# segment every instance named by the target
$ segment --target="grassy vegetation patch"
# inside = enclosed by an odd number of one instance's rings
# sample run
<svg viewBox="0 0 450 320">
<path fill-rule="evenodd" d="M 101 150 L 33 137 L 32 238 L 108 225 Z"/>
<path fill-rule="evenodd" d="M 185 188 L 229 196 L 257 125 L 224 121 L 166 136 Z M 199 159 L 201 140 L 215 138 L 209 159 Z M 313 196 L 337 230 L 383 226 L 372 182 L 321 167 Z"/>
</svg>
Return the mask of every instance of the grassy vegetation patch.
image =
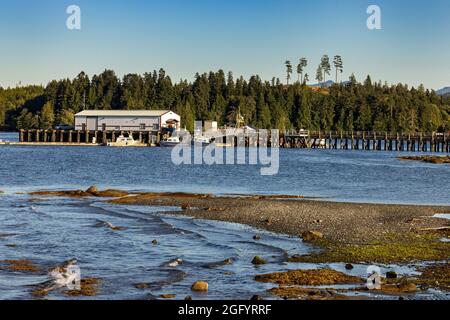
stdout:
<svg viewBox="0 0 450 320">
<path fill-rule="evenodd" d="M 35 265 L 29 260 L 0 260 L 0 269 L 3 269 L 15 272 L 30 272 L 34 273 L 39 271 L 39 268 Z"/>
<path fill-rule="evenodd" d="M 101 282 L 101 280 L 97 278 L 86 278 L 81 280 L 81 289 L 79 290 L 67 290 L 63 292 L 65 295 L 73 297 L 86 296 L 95 296 L 99 293 L 98 287 Z"/>
<path fill-rule="evenodd" d="M 319 240 L 314 243 L 319 246 L 324 250 L 309 255 L 301 256 L 296 255 L 289 258 L 289 262 L 308 262 L 315 263 L 338 262 L 361 263 L 381 263 L 385 264 L 396 263 L 407 263 L 415 261 L 442 261 L 447 260 L 450 256 L 450 244 L 440 241 L 436 235 L 428 234 L 422 234 L 408 233 L 410 234 L 388 236 L 383 240 L 362 245 L 334 243 L 327 240 Z"/>
<path fill-rule="evenodd" d="M 299 285 L 308 286 L 328 285 L 343 284 L 356 284 L 364 282 L 364 280 L 358 277 L 346 275 L 346 274 L 330 269 L 319 269 L 315 270 L 293 270 L 285 272 L 257 275 L 254 280 L 261 282 L 268 282 L 280 285 L 287 286 Z"/>
</svg>

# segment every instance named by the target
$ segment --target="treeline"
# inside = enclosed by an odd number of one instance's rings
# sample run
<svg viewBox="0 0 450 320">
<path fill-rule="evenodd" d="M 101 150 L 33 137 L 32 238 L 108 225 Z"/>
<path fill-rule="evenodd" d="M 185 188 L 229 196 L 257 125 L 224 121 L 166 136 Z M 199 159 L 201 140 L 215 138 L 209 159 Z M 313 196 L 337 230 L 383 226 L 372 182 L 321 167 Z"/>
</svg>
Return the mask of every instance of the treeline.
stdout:
<svg viewBox="0 0 450 320">
<path fill-rule="evenodd" d="M 217 120 L 222 125 L 233 124 L 239 111 L 244 118 L 246 124 L 260 128 L 276 128 L 280 129 L 303 128 L 312 130 L 397 131 L 404 132 L 450 130 L 450 98 L 438 96 L 434 91 L 427 90 L 422 86 L 411 88 L 404 84 L 392 85 L 375 83 L 368 77 L 360 84 L 352 75 L 348 81 L 325 88 L 310 87 L 300 81 L 289 85 L 282 84 L 279 79 L 274 78 L 270 81 L 263 81 L 259 76 L 253 76 L 247 80 L 241 77 L 235 79 L 232 73 L 225 74 L 223 70 L 201 74 L 196 74 L 193 82 L 182 80 L 175 84 L 163 69 L 142 75 L 128 74 L 120 80 L 112 70 L 106 70 L 90 79 L 83 71 L 74 80 L 51 81 L 46 87 L 34 86 L 6 89 L 0 88 L 0 126 L 4 129 L 14 129 L 51 128 L 57 124 L 73 124 L 74 114 L 84 109 L 171 109 L 181 115 L 183 124 L 188 129 L 192 131 L 194 120 L 201 119 Z"/>
</svg>

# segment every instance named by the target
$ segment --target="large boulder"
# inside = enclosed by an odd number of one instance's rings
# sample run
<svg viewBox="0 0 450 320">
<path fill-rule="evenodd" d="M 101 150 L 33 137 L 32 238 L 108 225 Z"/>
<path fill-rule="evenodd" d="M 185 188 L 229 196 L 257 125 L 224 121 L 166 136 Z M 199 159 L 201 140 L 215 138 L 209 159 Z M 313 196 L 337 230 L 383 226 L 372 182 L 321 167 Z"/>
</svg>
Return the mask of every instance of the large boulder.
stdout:
<svg viewBox="0 0 450 320">
<path fill-rule="evenodd" d="M 348 263 L 345 265 L 345 269 L 348 270 L 352 270 L 354 267 L 352 264 Z"/>
<path fill-rule="evenodd" d="M 386 274 L 386 278 L 389 279 L 396 279 L 397 277 L 397 273 L 394 271 L 388 271 Z"/>
<path fill-rule="evenodd" d="M 90 187 L 86 190 L 86 193 L 94 194 L 93 195 L 98 193 L 99 192 L 98 188 L 94 185 Z"/>
<path fill-rule="evenodd" d="M 264 259 L 258 256 L 255 256 L 252 261 L 252 264 L 255 265 L 260 265 L 267 264 L 267 261 Z"/>
<path fill-rule="evenodd" d="M 208 283 L 205 281 L 197 281 L 192 284 L 191 289 L 193 291 L 204 292 L 208 291 L 209 287 Z"/>
</svg>

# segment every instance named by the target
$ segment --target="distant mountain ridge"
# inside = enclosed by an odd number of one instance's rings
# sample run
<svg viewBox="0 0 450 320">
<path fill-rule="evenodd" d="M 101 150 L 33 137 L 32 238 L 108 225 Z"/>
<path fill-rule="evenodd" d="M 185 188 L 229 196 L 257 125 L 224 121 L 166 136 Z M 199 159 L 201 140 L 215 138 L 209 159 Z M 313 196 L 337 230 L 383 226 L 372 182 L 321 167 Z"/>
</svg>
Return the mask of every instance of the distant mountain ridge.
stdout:
<svg viewBox="0 0 450 320">
<path fill-rule="evenodd" d="M 318 83 L 309 85 L 310 87 L 317 88 L 328 88 L 332 87 L 335 83 L 334 81 L 330 80 L 327 81 L 322 83 Z M 449 87 L 445 87 L 441 89 L 436 91 L 436 94 L 440 96 L 445 96 L 450 95 L 450 85 Z M 343 81 L 342 84 L 346 84 L 350 81 Z"/>
<path fill-rule="evenodd" d="M 328 80 L 328 81 L 320 83 L 309 85 L 311 87 L 317 87 L 328 88 L 334 85 L 335 83 L 334 81 L 330 80 Z M 344 85 L 348 84 L 350 82 L 348 81 L 342 81 L 341 83 Z"/>
<path fill-rule="evenodd" d="M 441 96 L 448 95 L 450 94 L 450 87 L 445 87 L 441 89 L 436 91 L 437 94 Z"/>
<path fill-rule="evenodd" d="M 328 81 L 320 83 L 309 85 L 311 87 L 319 87 L 328 88 L 334 85 L 334 81 L 330 80 L 328 80 Z"/>
</svg>

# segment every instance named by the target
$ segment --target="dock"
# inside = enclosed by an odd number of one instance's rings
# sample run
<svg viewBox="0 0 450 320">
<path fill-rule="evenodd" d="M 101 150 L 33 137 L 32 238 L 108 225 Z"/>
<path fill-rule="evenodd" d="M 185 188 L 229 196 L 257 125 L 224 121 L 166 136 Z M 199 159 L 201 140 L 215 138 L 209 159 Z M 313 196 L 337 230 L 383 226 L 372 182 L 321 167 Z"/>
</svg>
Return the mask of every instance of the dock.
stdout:
<svg viewBox="0 0 450 320">
<path fill-rule="evenodd" d="M 258 130 L 246 133 L 245 137 L 234 137 L 230 139 L 224 136 L 215 142 L 227 143 L 231 140 L 233 145 L 243 145 L 242 138 L 246 147 L 271 146 L 283 148 L 322 149 L 353 150 L 382 151 L 425 152 L 442 153 L 450 153 L 450 135 L 446 133 L 402 133 L 347 131 L 323 131 L 287 130 L 279 132 L 279 136 L 273 139 L 270 135 L 266 140 L 261 139 Z M 93 146 L 103 145 L 109 142 L 115 142 L 117 137 L 124 134 L 131 136 L 136 140 L 148 146 L 157 146 L 163 134 L 159 131 L 94 131 L 72 130 L 35 130 L 19 130 L 19 143 L 2 143 L 6 144 L 33 145 Z"/>
<path fill-rule="evenodd" d="M 450 139 L 449 134 L 443 133 L 400 133 L 378 132 L 344 132 L 332 131 L 328 132 L 314 131 L 308 133 L 308 137 L 304 139 L 303 135 L 293 130 L 283 132 L 280 136 L 280 146 L 287 148 L 317 148 L 330 149 L 353 150 L 390 151 L 423 152 L 450 153 Z"/>
<path fill-rule="evenodd" d="M 66 145 L 85 146 L 90 145 L 95 146 L 104 145 L 109 142 L 115 142 L 118 137 L 125 134 L 142 143 L 150 146 L 159 144 L 161 137 L 161 131 L 140 131 L 136 132 L 130 131 L 98 131 L 76 130 L 43 130 L 35 129 L 33 130 L 19 130 L 19 144 L 24 145 Z"/>
</svg>

